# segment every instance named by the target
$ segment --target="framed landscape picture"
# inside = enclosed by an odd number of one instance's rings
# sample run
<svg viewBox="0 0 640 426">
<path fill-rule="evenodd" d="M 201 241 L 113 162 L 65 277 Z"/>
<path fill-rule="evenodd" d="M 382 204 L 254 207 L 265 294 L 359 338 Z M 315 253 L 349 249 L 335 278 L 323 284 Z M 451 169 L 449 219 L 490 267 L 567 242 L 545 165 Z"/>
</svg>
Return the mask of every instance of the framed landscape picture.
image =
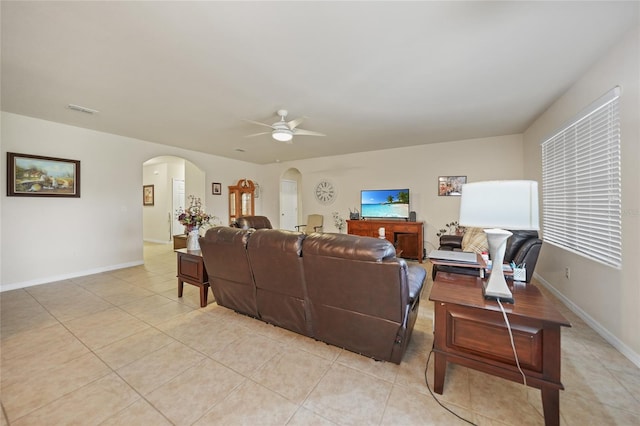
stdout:
<svg viewBox="0 0 640 426">
<path fill-rule="evenodd" d="M 146 206 L 153 206 L 154 204 L 154 185 L 144 185 L 143 188 L 143 205 Z"/>
<path fill-rule="evenodd" d="M 462 185 L 466 183 L 467 179 L 467 176 L 440 176 L 438 179 L 438 196 L 460 196 L 462 191 Z"/>
<path fill-rule="evenodd" d="M 80 161 L 50 157 L 7 152 L 7 196 L 52 197 L 80 197 Z"/>
</svg>

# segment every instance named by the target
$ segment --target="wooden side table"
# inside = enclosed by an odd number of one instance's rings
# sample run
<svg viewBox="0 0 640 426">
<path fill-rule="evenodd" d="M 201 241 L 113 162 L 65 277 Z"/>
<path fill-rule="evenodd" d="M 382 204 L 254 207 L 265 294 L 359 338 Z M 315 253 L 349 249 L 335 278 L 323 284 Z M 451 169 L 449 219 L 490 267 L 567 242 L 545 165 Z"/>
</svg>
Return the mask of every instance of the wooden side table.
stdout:
<svg viewBox="0 0 640 426">
<path fill-rule="evenodd" d="M 191 284 L 200 288 L 200 307 L 207 307 L 207 300 L 209 285 L 208 275 L 203 260 L 201 250 L 193 251 L 186 250 L 186 248 L 175 250 L 177 254 L 177 267 L 178 289 L 178 297 L 182 297 L 184 282 Z"/>
<path fill-rule="evenodd" d="M 186 248 L 187 244 L 187 239 L 188 235 L 186 234 L 179 234 L 173 236 L 173 246 L 174 250 L 185 248 Z"/>
<path fill-rule="evenodd" d="M 521 383 L 522 377 L 516 366 L 507 327 L 497 302 L 483 299 L 482 291 L 483 279 L 471 276 L 438 272 L 429 299 L 434 302 L 434 391 L 442 395 L 447 362 L 455 363 L 506 379 Z M 527 385 L 540 389 L 544 415 L 545 425 L 559 425 L 559 390 L 564 389 L 560 379 L 561 348 L 560 343 L 560 326 L 572 326 L 540 292 L 534 285 L 508 282 L 516 303 L 503 305 L 510 323 L 520 365 L 526 377 Z"/>
</svg>

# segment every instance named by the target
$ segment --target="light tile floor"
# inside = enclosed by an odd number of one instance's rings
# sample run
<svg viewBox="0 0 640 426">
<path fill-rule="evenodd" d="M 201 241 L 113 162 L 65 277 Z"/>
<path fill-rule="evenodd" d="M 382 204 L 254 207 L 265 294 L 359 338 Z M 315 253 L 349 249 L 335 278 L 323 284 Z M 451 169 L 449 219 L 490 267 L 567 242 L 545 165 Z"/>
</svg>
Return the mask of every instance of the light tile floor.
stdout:
<svg viewBox="0 0 640 426">
<path fill-rule="evenodd" d="M 424 371 L 432 341 L 432 305 L 428 300 L 431 281 L 427 283 L 410 345 L 401 365 L 375 361 L 220 308 L 211 299 L 207 308 L 199 308 L 198 288 L 186 284 L 184 298 L 177 298 L 176 259 L 170 245 L 145 244 L 145 265 L 1 293 L 1 377 L 2 425 L 211 425 L 395 425 L 466 424 L 439 406 L 426 388 Z M 557 305 L 574 326 L 562 331 L 562 379 L 566 390 L 561 392 L 561 425 L 640 425 L 640 370 L 607 343 L 558 301 Z M 539 391 L 458 366 L 448 366 L 444 394 L 437 398 L 462 416 L 480 425 L 543 425 Z M 429 362 L 428 377 L 433 381 L 433 362 Z"/>
</svg>

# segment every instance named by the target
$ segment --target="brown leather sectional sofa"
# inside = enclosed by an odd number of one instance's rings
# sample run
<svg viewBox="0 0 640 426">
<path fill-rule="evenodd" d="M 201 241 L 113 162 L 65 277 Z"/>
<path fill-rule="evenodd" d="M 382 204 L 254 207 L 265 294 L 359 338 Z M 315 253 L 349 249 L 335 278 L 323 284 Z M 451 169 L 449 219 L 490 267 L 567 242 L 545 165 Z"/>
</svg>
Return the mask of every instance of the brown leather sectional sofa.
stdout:
<svg viewBox="0 0 640 426">
<path fill-rule="evenodd" d="M 211 287 L 218 304 L 264 321 L 354 352 L 376 359 L 400 363 L 409 342 L 418 312 L 420 297 L 426 273 L 422 267 L 409 265 L 402 259 L 395 257 L 395 248 L 386 240 L 342 234 L 319 233 L 308 235 L 291 231 L 268 229 L 241 229 L 229 227 L 213 227 L 199 240 Z"/>
</svg>

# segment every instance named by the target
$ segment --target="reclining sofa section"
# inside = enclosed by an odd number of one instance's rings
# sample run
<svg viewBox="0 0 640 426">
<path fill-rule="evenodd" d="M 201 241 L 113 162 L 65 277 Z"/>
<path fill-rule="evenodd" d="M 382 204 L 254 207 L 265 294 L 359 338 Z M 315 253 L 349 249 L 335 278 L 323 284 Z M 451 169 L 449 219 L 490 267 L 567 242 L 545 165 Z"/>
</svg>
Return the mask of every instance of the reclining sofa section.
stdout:
<svg viewBox="0 0 640 426">
<path fill-rule="evenodd" d="M 269 229 L 249 230 L 225 227 L 215 227 L 208 230 L 205 236 L 200 238 L 202 254 L 216 302 L 220 305 L 284 328 L 369 357 L 399 364 L 408 345 L 418 312 L 420 297 L 426 273 L 422 267 L 407 264 L 404 259 L 395 258 L 395 248 L 386 240 L 351 235 L 320 233 L 308 235 L 291 231 Z"/>
</svg>

